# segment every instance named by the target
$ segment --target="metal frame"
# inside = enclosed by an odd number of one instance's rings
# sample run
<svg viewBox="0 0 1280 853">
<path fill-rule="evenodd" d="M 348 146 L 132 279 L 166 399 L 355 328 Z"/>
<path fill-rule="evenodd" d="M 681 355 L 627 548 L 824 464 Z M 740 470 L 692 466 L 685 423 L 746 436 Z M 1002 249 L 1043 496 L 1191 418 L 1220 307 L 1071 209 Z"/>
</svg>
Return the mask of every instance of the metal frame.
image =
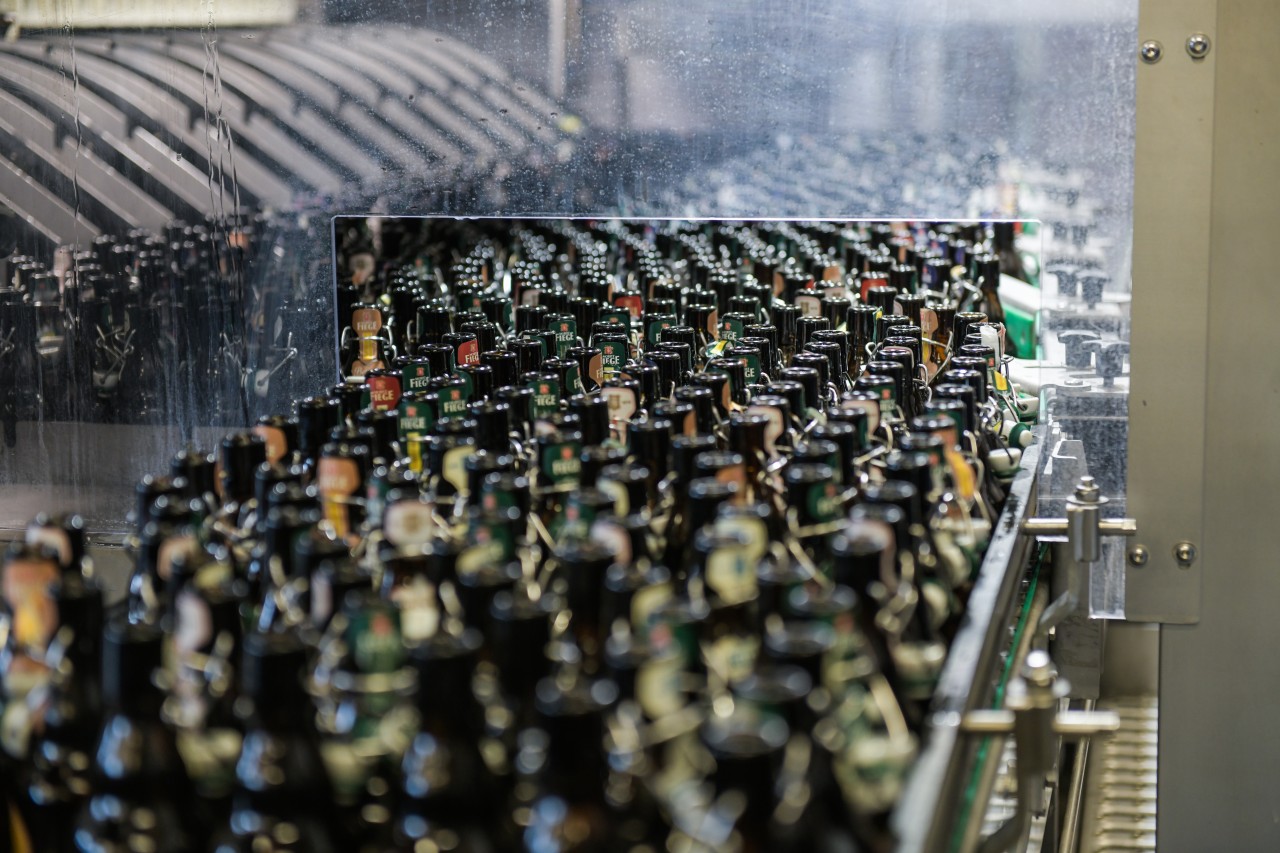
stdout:
<svg viewBox="0 0 1280 853">
<path fill-rule="evenodd" d="M 1280 669 L 1270 659 L 1280 640 L 1274 565 L 1280 542 L 1275 510 L 1275 484 L 1280 481 L 1280 446 L 1272 426 L 1280 417 L 1280 380 L 1268 351 L 1280 302 L 1271 256 L 1280 216 L 1280 57 L 1273 45 L 1280 28 L 1280 4 L 1271 0 L 1149 0 L 1141 5 L 1139 39 L 1163 41 L 1162 62 L 1140 66 L 1138 80 L 1129 508 L 1151 553 L 1148 565 L 1128 570 L 1129 618 L 1193 623 L 1161 627 L 1158 818 L 1158 846 L 1163 853 L 1276 849 L 1276 803 L 1280 798 L 1280 739 L 1276 736 L 1273 701 L 1280 693 Z M 1189 569 L 1180 568 L 1172 549 L 1185 540 L 1197 550 Z M 1206 58 L 1191 59 L 1186 44 L 1195 32 L 1208 37 Z"/>
</svg>

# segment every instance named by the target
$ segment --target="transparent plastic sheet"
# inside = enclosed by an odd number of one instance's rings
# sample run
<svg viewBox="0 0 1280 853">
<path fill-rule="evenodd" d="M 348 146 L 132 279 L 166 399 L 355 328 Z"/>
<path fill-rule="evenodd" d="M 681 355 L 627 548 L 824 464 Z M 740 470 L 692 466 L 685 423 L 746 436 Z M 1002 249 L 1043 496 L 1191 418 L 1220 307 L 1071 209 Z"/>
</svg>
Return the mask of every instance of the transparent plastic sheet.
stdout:
<svg viewBox="0 0 1280 853">
<path fill-rule="evenodd" d="M 1011 2 L 718 2 L 698 0 L 613 3 L 548 1 L 498 4 L 303 3 L 297 23 L 273 30 L 237 30 L 213 9 L 200 29 L 153 28 L 112 34 L 110 15 L 64 20 L 62 30 L 24 31 L 0 49 L 0 115 L 11 155 L 0 163 L 0 255 L 53 256 L 54 246 L 135 228 L 158 231 L 175 211 L 206 226 L 219 247 L 260 213 L 251 262 L 221 251 L 220 283 L 245 299 L 220 319 L 233 346 L 212 348 L 223 377 L 216 383 L 194 382 L 180 369 L 141 379 L 127 367 L 122 376 L 161 389 L 145 419 L 131 405 L 110 414 L 94 401 L 70 412 L 25 404 L 13 446 L 0 450 L 0 527 L 20 526 L 38 508 L 78 508 L 99 531 L 123 528 L 133 483 L 189 442 L 208 448 L 218 435 L 330 382 L 334 373 L 327 222 L 334 212 L 453 214 L 783 217 L 1036 218 L 1044 223 L 1044 258 L 1092 264 L 1110 279 L 1102 303 L 1088 308 L 1044 278 L 1046 310 L 1064 316 L 1101 311 L 1123 341 L 1130 233 L 1136 3 L 1087 2 L 1056 10 Z M 175 331 L 193 327 L 207 302 L 167 314 L 163 327 L 174 352 L 193 346 Z M 41 380 L 11 372 L 20 387 L 38 386 L 43 400 L 73 395 L 74 379 L 53 372 Z M 1063 354 L 1051 324 L 1041 322 L 1047 363 Z M 143 76 L 148 86 L 123 91 L 129 73 Z M 212 369 L 205 349 L 190 368 Z"/>
</svg>

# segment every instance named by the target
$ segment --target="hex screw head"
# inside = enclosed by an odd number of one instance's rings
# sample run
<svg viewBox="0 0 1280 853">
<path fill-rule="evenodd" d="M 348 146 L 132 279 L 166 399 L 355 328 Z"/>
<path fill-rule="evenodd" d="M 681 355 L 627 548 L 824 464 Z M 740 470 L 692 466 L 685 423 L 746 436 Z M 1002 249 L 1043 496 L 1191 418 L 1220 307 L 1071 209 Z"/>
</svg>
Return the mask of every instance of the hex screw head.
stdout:
<svg viewBox="0 0 1280 853">
<path fill-rule="evenodd" d="M 1163 53 L 1163 46 L 1159 41 L 1153 40 L 1145 40 L 1140 47 L 1140 56 L 1143 62 L 1150 64 L 1155 64 L 1161 60 Z"/>
<path fill-rule="evenodd" d="M 1211 43 L 1209 37 L 1202 33 L 1193 33 L 1188 38 L 1186 44 L 1186 49 L 1191 58 L 1198 60 L 1204 58 L 1209 52 L 1211 48 Z"/>
</svg>

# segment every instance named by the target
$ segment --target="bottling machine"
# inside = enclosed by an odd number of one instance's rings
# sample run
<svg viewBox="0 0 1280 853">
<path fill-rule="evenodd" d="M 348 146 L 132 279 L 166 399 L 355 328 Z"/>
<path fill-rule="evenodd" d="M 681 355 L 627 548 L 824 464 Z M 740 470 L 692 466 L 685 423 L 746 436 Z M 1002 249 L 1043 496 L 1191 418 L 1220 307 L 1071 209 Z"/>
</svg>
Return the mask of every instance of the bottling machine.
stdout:
<svg viewBox="0 0 1280 853">
<path fill-rule="evenodd" d="M 845 0 L 803 4 L 689 2 L 429 4 L 236 3 L 195 13 L 184 4 L 0 2 L 9 37 L 0 48 L 0 528 L 16 539 L 36 508 L 81 511 L 107 584 L 122 592 L 132 484 L 186 446 L 206 446 L 340 377 L 342 326 L 333 292 L 348 274 L 342 215 L 748 221 L 1022 222 L 1007 255 L 1001 291 L 1018 354 L 1007 374 L 1039 407 L 1038 421 L 982 558 L 930 706 L 918 754 L 885 834 L 899 851 L 1271 850 L 1276 746 L 1266 711 L 1280 684 L 1267 665 L 1245 666 L 1278 638 L 1270 614 L 1268 487 L 1280 462 L 1266 431 L 1278 397 L 1263 364 L 1273 297 L 1265 246 L 1277 220 L 1280 67 L 1266 40 L 1280 25 L 1280 10 L 1261 0 L 1092 3 L 1034 11 L 1016 3 L 882 4 Z M 89 251 L 108 234 L 157 251 L 139 286 L 167 288 L 149 322 L 130 300 L 99 299 L 91 278 L 114 273 Z"/>
</svg>

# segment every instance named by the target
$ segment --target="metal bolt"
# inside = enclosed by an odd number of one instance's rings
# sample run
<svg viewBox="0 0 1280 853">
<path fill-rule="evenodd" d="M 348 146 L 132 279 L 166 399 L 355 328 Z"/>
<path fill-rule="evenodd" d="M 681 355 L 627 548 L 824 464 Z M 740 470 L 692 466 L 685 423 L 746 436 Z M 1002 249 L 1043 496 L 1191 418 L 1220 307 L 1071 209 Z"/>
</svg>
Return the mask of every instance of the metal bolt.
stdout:
<svg viewBox="0 0 1280 853">
<path fill-rule="evenodd" d="M 1181 568 L 1188 568 L 1195 562 L 1198 553 L 1196 548 L 1191 542 L 1180 542 L 1175 545 L 1174 555 Z"/>
<path fill-rule="evenodd" d="M 1056 670 L 1048 654 L 1042 650 L 1033 650 L 1027 654 L 1021 673 L 1022 677 L 1030 684 L 1040 687 L 1048 687 L 1053 683 L 1057 676 Z"/>
<path fill-rule="evenodd" d="M 1202 33 L 1193 33 L 1188 38 L 1186 44 L 1186 49 L 1188 53 L 1192 58 L 1197 60 L 1202 59 L 1210 52 L 1211 44 L 1209 37 Z"/>
<path fill-rule="evenodd" d="M 1079 480 L 1075 489 L 1075 497 L 1077 501 L 1088 503 L 1094 503 L 1099 502 L 1100 494 L 1100 490 L 1096 483 L 1095 479 L 1089 475 L 1084 475 Z"/>
<path fill-rule="evenodd" d="M 1148 40 L 1143 42 L 1140 48 L 1140 56 L 1143 61 L 1148 64 L 1155 64 L 1161 60 L 1163 53 L 1163 46 L 1159 41 L 1153 40 Z"/>
<path fill-rule="evenodd" d="M 1142 545 L 1134 545 L 1128 552 L 1128 560 L 1131 565 L 1139 568 L 1145 566 L 1149 560 L 1149 553 L 1146 547 Z"/>
</svg>

